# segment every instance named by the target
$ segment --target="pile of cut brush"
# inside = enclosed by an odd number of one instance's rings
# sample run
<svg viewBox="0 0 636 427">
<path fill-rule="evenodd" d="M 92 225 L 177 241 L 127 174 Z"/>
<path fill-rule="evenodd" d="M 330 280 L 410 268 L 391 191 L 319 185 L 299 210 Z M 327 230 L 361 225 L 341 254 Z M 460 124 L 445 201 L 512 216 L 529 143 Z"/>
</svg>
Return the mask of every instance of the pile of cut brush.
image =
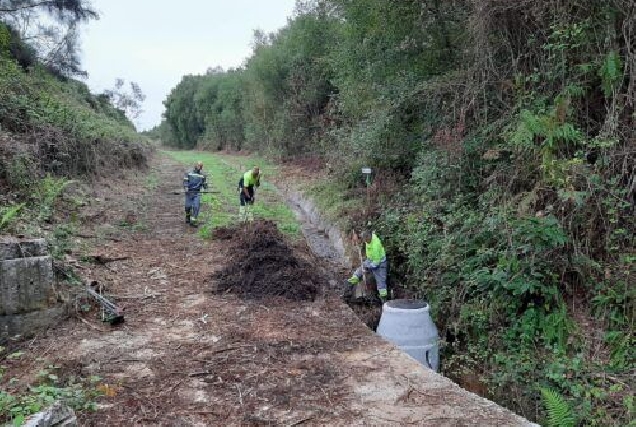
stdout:
<svg viewBox="0 0 636 427">
<path fill-rule="evenodd" d="M 212 279 L 216 282 L 215 292 L 222 293 L 232 293 L 248 299 L 257 299 L 274 296 L 278 296 L 297 301 L 314 300 L 318 291 L 327 281 L 310 262 L 294 254 L 294 250 L 286 241 L 273 222 L 269 221 L 258 221 L 241 227 L 229 229 L 221 234 L 225 236 L 230 231 L 233 235 L 228 251 L 229 263 L 224 269 L 212 275 Z"/>
</svg>

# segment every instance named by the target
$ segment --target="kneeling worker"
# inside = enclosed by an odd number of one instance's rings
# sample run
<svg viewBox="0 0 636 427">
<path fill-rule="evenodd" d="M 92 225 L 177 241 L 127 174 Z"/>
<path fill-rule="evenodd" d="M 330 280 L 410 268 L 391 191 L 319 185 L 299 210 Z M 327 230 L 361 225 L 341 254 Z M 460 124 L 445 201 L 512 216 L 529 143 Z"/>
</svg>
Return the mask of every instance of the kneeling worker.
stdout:
<svg viewBox="0 0 636 427">
<path fill-rule="evenodd" d="M 388 293 L 387 290 L 387 262 L 386 253 L 381 241 L 376 234 L 369 230 L 365 230 L 362 234 L 363 241 L 365 242 L 365 247 L 366 259 L 360 267 L 356 270 L 348 281 L 352 285 L 357 285 L 364 274 L 365 270 L 370 270 L 374 276 L 378 293 L 381 301 L 386 302 Z"/>
<path fill-rule="evenodd" d="M 258 166 L 254 166 L 254 168 L 244 173 L 239 182 L 240 200 L 239 219 L 242 223 L 247 219 L 251 222 L 253 219 L 252 207 L 255 199 L 255 187 L 260 187 L 260 182 L 261 174 Z"/>
</svg>

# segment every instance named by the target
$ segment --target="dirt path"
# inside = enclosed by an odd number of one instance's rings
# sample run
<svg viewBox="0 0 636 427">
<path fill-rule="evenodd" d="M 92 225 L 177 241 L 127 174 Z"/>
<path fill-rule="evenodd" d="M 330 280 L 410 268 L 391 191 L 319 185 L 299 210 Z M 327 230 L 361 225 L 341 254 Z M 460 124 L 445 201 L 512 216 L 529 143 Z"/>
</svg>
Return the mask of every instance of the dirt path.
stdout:
<svg viewBox="0 0 636 427">
<path fill-rule="evenodd" d="M 8 374 L 25 382 L 48 362 L 60 366 L 60 376 L 100 377 L 110 395 L 98 397 L 98 411 L 80 413 L 81 425 L 101 426 L 144 425 L 197 426 L 220 425 L 434 425 L 526 425 L 523 420 L 485 400 L 465 393 L 451 382 L 421 369 L 419 365 L 373 334 L 335 295 L 321 291 L 313 302 L 293 302 L 280 297 L 247 302 L 231 294 L 211 293 L 215 285 L 212 275 L 234 261 L 227 258 L 228 240 L 204 240 L 182 223 L 182 200 L 169 194 L 185 167 L 165 158 L 158 158 L 152 168 L 157 186 L 140 199 L 131 230 L 119 234 L 119 241 L 104 240 L 97 249 L 104 255 L 129 258 L 102 266 L 84 265 L 82 274 L 99 281 L 125 310 L 126 323 L 112 328 L 95 319 L 95 313 L 86 314 L 83 321 L 74 318 L 30 343 L 23 357 L 11 363 Z M 102 225 L 130 215 L 128 202 L 140 193 L 134 187 L 109 196 L 112 209 L 100 216 Z"/>
<path fill-rule="evenodd" d="M 313 303 L 301 304 L 280 299 L 275 302 L 244 302 L 231 295 L 211 295 L 208 278 L 227 263 L 224 251 L 227 241 L 205 241 L 182 223 L 182 199 L 169 194 L 185 167 L 163 157 L 153 168 L 159 185 L 148 196 L 146 209 L 133 220 L 140 230 L 122 234 L 119 242 L 106 243 L 98 249 L 100 254 L 130 259 L 88 268 L 84 275 L 99 281 L 125 310 L 125 324 L 111 329 L 87 317 L 92 327 L 73 319 L 36 342 L 18 366 L 36 371 L 38 362 L 27 356 L 44 357 L 64 370 L 65 375 L 98 376 L 115 391 L 115 396 L 99 398 L 99 411 L 82 414 L 81 421 L 87 425 L 128 425 L 132 424 L 201 425 L 253 423 L 272 421 L 291 423 L 310 418 L 324 423 L 356 416 L 338 404 L 343 397 L 342 372 L 325 356 L 337 349 L 349 350 L 363 345 L 366 331 L 353 318 L 341 319 L 321 315 L 332 302 L 322 299 Z M 102 223 L 131 215 L 120 199 L 127 199 L 128 194 L 110 196 L 114 209 L 100 218 Z"/>
</svg>

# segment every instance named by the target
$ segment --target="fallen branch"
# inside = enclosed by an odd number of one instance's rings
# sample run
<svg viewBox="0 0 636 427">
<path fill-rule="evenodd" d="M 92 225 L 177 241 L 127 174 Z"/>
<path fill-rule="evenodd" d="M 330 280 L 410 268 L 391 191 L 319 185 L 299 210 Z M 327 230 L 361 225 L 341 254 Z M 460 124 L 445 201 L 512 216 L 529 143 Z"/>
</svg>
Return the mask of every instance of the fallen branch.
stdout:
<svg viewBox="0 0 636 427">
<path fill-rule="evenodd" d="M 227 347 L 211 351 L 208 355 L 214 355 L 233 350 L 237 349 L 241 346 L 229 346 L 231 347 Z M 216 363 L 216 361 L 209 360 L 205 359 L 193 359 L 196 361 L 204 363 Z"/>
<path fill-rule="evenodd" d="M 236 387 L 239 393 L 239 401 L 242 408 L 243 405 L 243 400 L 242 393 L 240 387 L 241 386 L 237 383 L 236 382 Z"/>
<path fill-rule="evenodd" d="M 256 423 L 265 423 L 268 425 L 276 425 L 279 421 L 275 419 L 269 419 L 261 417 L 254 415 L 248 415 L 244 416 L 244 421 L 246 421 Z"/>
<path fill-rule="evenodd" d="M 193 372 L 188 374 L 188 377 L 198 377 L 205 376 L 211 374 L 211 372 L 209 371 L 201 371 L 199 372 Z"/>
<path fill-rule="evenodd" d="M 299 420 L 288 425 L 290 427 L 296 426 L 302 424 L 315 418 L 316 417 L 311 416 Z"/>
<path fill-rule="evenodd" d="M 110 295 L 114 298 L 119 299 L 139 299 L 154 298 L 159 297 L 165 295 L 161 293 L 154 293 L 152 294 L 148 294 L 128 295 Z"/>
<path fill-rule="evenodd" d="M 110 240 L 114 242 L 119 242 L 122 240 L 119 238 L 117 238 L 105 236 L 100 236 L 88 234 L 78 233 L 74 235 L 77 237 L 89 239 L 99 239 Z"/>
<path fill-rule="evenodd" d="M 118 261 L 127 260 L 131 258 L 129 256 L 115 257 L 110 257 L 102 255 L 91 255 L 87 257 L 87 258 L 95 262 L 102 264 Z"/>
</svg>

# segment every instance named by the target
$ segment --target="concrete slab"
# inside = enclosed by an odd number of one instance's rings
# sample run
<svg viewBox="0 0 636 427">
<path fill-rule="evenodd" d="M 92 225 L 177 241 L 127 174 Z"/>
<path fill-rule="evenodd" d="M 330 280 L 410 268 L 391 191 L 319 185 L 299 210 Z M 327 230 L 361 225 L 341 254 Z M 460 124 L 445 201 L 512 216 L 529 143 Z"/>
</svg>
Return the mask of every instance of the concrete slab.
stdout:
<svg viewBox="0 0 636 427">
<path fill-rule="evenodd" d="M 47 255 L 48 249 L 45 239 L 20 239 L 12 237 L 6 237 L 1 239 L 0 240 L 0 261 L 10 260 L 20 258 L 38 257 Z"/>
<path fill-rule="evenodd" d="M 52 260 L 50 256 L 41 256 L 0 261 L 0 316 L 29 312 L 46 308 L 53 293 L 52 283 L 53 279 L 53 273 Z"/>
</svg>

